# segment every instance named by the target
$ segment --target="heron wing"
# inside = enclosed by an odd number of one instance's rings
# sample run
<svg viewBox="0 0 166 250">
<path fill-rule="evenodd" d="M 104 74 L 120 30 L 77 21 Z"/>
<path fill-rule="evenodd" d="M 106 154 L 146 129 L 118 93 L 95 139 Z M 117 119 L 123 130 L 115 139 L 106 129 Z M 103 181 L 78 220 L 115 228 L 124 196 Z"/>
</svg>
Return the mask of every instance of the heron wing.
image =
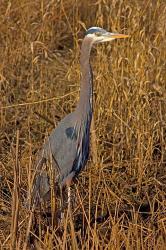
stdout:
<svg viewBox="0 0 166 250">
<path fill-rule="evenodd" d="M 75 114 L 71 113 L 64 118 L 53 131 L 49 137 L 48 138 L 43 148 L 44 152 L 44 157 L 47 159 L 52 160 L 53 164 L 57 168 L 58 166 L 59 174 L 58 178 L 60 182 L 68 175 L 71 173 L 76 156 L 78 147 L 77 132 L 75 124 Z"/>
</svg>

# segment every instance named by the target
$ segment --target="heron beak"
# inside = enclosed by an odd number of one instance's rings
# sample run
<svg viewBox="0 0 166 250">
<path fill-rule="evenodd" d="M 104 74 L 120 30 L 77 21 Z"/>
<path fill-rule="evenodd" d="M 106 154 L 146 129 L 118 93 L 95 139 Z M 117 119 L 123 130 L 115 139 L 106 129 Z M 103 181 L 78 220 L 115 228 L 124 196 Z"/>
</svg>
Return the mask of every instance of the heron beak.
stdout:
<svg viewBox="0 0 166 250">
<path fill-rule="evenodd" d="M 103 39 L 102 42 L 110 41 L 116 39 L 123 38 L 127 38 L 130 36 L 128 35 L 116 33 L 108 33 L 110 32 L 107 33 L 103 35 Z"/>
<path fill-rule="evenodd" d="M 110 33 L 111 37 L 115 39 L 122 38 L 128 38 L 130 36 L 128 35 L 115 33 Z"/>
</svg>

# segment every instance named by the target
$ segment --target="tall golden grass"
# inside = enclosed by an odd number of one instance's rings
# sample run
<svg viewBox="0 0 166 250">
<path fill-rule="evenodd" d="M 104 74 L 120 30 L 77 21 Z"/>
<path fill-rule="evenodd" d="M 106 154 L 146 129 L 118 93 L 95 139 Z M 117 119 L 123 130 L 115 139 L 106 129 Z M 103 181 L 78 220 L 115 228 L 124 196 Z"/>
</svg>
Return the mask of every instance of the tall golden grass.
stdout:
<svg viewBox="0 0 166 250">
<path fill-rule="evenodd" d="M 79 60 L 81 39 L 83 38 L 85 29 L 91 26 L 101 26 L 108 30 L 129 34 L 130 38 L 95 47 L 92 52 L 91 60 L 94 72 L 94 120 L 95 128 L 91 150 L 91 156 L 86 169 L 80 175 L 77 184 L 73 185 L 72 190 L 76 197 L 76 202 L 72 211 L 72 217 L 66 214 L 64 221 L 64 230 L 61 236 L 57 235 L 56 229 L 47 228 L 45 235 L 41 232 L 39 223 L 39 234 L 34 236 L 37 249 L 154 249 L 165 249 L 166 243 L 166 112 L 165 104 L 166 56 L 166 28 L 165 24 L 166 10 L 165 0 L 148 1 L 128 0 L 124 1 L 118 0 L 81 1 L 75 0 L 47 0 L 39 1 L 15 0 L 1 2 L 0 11 L 0 88 L 1 104 L 0 108 L 1 126 L 0 137 L 1 141 L 0 180 L 0 244 L 3 249 L 27 249 L 27 236 L 35 234 L 29 226 L 30 213 L 24 208 L 23 203 L 31 184 L 32 168 L 36 152 L 41 146 L 45 138 L 61 118 L 74 109 L 79 97 L 79 83 L 80 75 Z"/>
</svg>

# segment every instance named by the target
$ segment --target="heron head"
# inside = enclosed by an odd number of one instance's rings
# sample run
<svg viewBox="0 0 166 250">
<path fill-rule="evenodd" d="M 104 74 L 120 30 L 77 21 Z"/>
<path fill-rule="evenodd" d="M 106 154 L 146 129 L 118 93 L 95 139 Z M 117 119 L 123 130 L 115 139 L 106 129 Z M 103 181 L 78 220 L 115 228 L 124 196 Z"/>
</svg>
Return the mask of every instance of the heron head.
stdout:
<svg viewBox="0 0 166 250">
<path fill-rule="evenodd" d="M 116 33 L 112 33 L 108 32 L 102 28 L 98 27 L 92 27 L 90 28 L 86 31 L 86 37 L 88 37 L 92 39 L 93 41 L 93 43 L 100 43 L 114 40 L 115 39 L 122 38 L 126 38 L 130 36 L 128 35 Z"/>
</svg>

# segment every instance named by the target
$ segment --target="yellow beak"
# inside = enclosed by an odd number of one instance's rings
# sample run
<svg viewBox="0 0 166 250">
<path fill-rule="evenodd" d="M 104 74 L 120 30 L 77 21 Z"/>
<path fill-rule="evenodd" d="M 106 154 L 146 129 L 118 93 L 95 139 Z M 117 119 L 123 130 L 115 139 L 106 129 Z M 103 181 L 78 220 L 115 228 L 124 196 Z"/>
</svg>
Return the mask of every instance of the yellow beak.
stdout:
<svg viewBox="0 0 166 250">
<path fill-rule="evenodd" d="M 115 39 L 123 38 L 127 38 L 130 36 L 128 35 L 116 33 L 107 32 L 101 36 L 101 40 L 97 41 L 100 42 L 104 42 L 111 41 Z"/>
<path fill-rule="evenodd" d="M 110 38 L 116 39 L 123 38 L 127 38 L 130 36 L 128 35 L 115 33 L 110 33 Z"/>
</svg>

